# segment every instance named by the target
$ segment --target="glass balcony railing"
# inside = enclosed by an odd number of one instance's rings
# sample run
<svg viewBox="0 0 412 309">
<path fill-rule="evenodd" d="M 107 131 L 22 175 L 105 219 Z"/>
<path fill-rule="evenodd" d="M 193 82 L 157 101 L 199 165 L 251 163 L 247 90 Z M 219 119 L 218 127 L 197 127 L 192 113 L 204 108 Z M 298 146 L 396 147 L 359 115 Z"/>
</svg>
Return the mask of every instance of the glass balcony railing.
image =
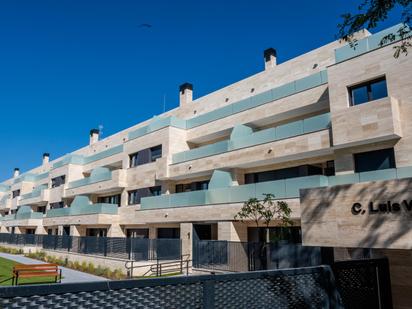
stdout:
<svg viewBox="0 0 412 309">
<path fill-rule="evenodd" d="M 327 83 L 327 71 L 325 70 L 282 85 L 250 97 L 216 109 L 198 116 L 185 120 L 172 116 L 164 118 L 156 117 L 147 125 L 139 128 L 133 131 L 129 132 L 128 136 L 129 140 L 143 136 L 162 128 L 170 126 L 185 129 L 189 129 L 236 114 L 243 111 L 277 100 Z"/>
<path fill-rule="evenodd" d="M 34 188 L 32 192 L 21 195 L 21 201 L 33 198 L 36 198 L 41 196 L 43 190 L 47 190 L 48 186 L 46 185 L 41 185 L 35 188 Z"/>
<path fill-rule="evenodd" d="M 83 165 L 112 156 L 119 153 L 123 152 L 123 145 L 120 145 L 113 147 L 97 153 L 89 156 L 85 156 L 81 155 L 73 154 L 66 155 L 64 158 L 59 161 L 55 162 L 53 165 L 53 169 L 54 169 L 70 164 Z"/>
<path fill-rule="evenodd" d="M 61 217 L 79 215 L 101 214 L 105 214 L 116 215 L 118 212 L 118 205 L 116 204 L 101 203 L 91 204 L 89 198 L 86 196 L 76 196 L 71 206 L 72 207 L 53 209 L 47 210 L 46 216 L 47 218 L 56 217 Z"/>
<path fill-rule="evenodd" d="M 111 180 L 112 178 L 112 172 L 110 169 L 102 167 L 98 167 L 91 172 L 90 176 L 85 178 L 70 182 L 68 184 L 67 189 L 71 189 L 88 185 L 103 181 Z"/>
<path fill-rule="evenodd" d="M 403 168 L 381 170 L 328 177 L 320 175 L 293 178 L 282 180 L 273 181 L 206 190 L 188 192 L 141 198 L 141 210 L 205 205 L 231 203 L 241 203 L 251 198 L 255 198 L 262 199 L 264 193 L 273 193 L 276 199 L 281 199 L 298 198 L 300 189 L 322 187 L 373 181 L 408 178 L 412 178 L 412 167 L 401 167 Z"/>
<path fill-rule="evenodd" d="M 246 136 L 238 137 L 225 141 L 223 141 L 182 152 L 174 154 L 172 157 L 173 164 L 179 163 L 192 160 L 223 153 L 244 148 L 288 138 L 318 131 L 328 129 L 330 126 L 330 114 L 328 113 L 323 114 L 271 128 L 245 135 Z"/>
<path fill-rule="evenodd" d="M 404 25 L 399 24 L 371 35 L 365 38 L 358 40 L 355 47 L 353 47 L 348 44 L 335 50 L 335 59 L 336 63 L 338 63 L 360 55 L 364 54 L 368 52 L 379 48 L 393 43 L 402 39 L 397 31 Z M 396 39 L 391 42 L 389 40 L 382 45 L 380 43 L 383 38 L 389 34 L 393 34 Z"/>
<path fill-rule="evenodd" d="M 42 219 L 43 217 L 43 213 L 37 212 L 33 212 L 30 206 L 23 205 L 25 206 L 20 206 L 16 213 L 14 214 L 7 215 L 1 218 L 2 221 L 23 220 L 36 219 Z"/>
<path fill-rule="evenodd" d="M 277 199 L 294 198 L 299 197 L 299 189 L 306 188 L 318 187 L 327 185 L 327 176 L 311 176 L 251 184 L 206 190 L 188 192 L 141 198 L 141 209 L 152 209 L 178 207 L 192 206 L 216 204 L 227 203 L 236 203 L 243 202 L 251 198 L 255 198 L 262 199 L 264 193 L 273 193 Z"/>
</svg>

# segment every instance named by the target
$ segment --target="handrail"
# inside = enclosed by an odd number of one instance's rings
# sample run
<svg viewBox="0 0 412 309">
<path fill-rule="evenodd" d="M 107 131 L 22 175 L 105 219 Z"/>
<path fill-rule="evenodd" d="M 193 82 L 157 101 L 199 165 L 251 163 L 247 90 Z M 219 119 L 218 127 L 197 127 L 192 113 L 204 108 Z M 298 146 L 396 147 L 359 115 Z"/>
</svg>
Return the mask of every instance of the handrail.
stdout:
<svg viewBox="0 0 412 309">
<path fill-rule="evenodd" d="M 190 260 L 190 254 L 181 255 L 180 260 L 171 261 L 165 262 L 161 262 L 158 258 L 156 263 L 147 265 L 148 264 L 142 265 L 133 265 L 137 261 L 131 260 L 125 262 L 125 267 L 127 271 L 129 278 L 133 278 L 133 270 L 136 269 L 145 267 L 145 268 L 149 267 L 149 270 L 144 273 L 143 277 L 150 273 L 151 274 L 156 274 L 157 277 L 162 275 L 162 273 L 171 273 L 171 271 L 177 271 L 181 274 L 183 274 L 184 267 L 186 271 L 186 275 L 190 274 L 189 273 L 189 263 L 193 260 Z M 176 267 L 169 267 L 172 266 L 176 266 L 177 263 L 179 265 Z"/>
</svg>

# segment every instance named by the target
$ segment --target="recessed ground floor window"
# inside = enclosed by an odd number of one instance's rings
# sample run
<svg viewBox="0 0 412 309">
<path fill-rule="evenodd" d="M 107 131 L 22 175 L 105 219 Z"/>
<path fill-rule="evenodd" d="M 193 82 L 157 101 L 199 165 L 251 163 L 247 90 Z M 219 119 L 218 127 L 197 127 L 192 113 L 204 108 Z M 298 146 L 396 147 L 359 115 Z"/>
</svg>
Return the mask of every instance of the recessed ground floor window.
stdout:
<svg viewBox="0 0 412 309">
<path fill-rule="evenodd" d="M 180 238 L 180 228 L 158 228 L 157 231 L 157 238 L 162 239 L 175 239 Z"/>
</svg>

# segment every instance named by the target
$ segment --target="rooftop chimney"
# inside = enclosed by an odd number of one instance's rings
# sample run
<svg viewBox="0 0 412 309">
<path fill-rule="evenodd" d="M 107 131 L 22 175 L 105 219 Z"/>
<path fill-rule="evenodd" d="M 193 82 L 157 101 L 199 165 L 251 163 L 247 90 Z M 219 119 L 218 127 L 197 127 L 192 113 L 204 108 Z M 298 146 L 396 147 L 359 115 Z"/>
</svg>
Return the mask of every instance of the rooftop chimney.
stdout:
<svg viewBox="0 0 412 309">
<path fill-rule="evenodd" d="M 276 59 L 277 55 L 276 54 L 276 50 L 273 48 L 269 48 L 264 51 L 265 71 L 276 66 Z"/>
<path fill-rule="evenodd" d="M 48 153 L 43 153 L 43 159 L 42 161 L 43 165 L 47 165 L 49 162 L 50 154 Z"/>
<path fill-rule="evenodd" d="M 180 106 L 181 106 L 188 103 L 193 101 L 193 85 L 189 83 L 185 83 L 179 86 L 179 92 Z"/>
<path fill-rule="evenodd" d="M 14 168 L 13 178 L 14 177 L 15 178 L 19 176 L 20 172 L 19 168 Z"/>
<path fill-rule="evenodd" d="M 95 143 L 99 140 L 99 133 L 100 133 L 98 129 L 91 129 L 90 132 L 90 136 L 89 145 L 91 145 Z"/>
</svg>

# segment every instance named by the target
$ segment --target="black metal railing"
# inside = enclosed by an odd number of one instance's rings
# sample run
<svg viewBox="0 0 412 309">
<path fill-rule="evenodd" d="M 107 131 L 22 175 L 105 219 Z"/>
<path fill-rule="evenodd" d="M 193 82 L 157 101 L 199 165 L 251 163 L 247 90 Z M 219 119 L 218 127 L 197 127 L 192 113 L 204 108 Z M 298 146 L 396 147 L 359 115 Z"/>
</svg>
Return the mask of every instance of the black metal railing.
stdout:
<svg viewBox="0 0 412 309">
<path fill-rule="evenodd" d="M 98 282 L 93 282 L 58 285 L 33 285 L 29 287 L 0 288 L 0 307 L 9 308 L 27 308 L 27 304 L 34 308 L 44 307 L 51 308 L 61 308 L 67 304 L 74 308 L 126 308 L 130 307 L 159 308 L 303 308 L 343 309 L 335 286 L 330 266 L 313 267 L 294 269 L 213 275 L 172 277 L 140 280 L 129 280 Z"/>
<path fill-rule="evenodd" d="M 193 267 L 214 270 L 237 272 L 272 269 L 280 269 L 322 265 L 322 249 L 319 247 L 310 247 L 299 244 L 282 242 L 274 243 L 236 242 L 229 241 L 207 240 L 196 240 L 193 245 Z"/>
<path fill-rule="evenodd" d="M 125 262 L 125 267 L 129 278 L 134 278 L 134 271 L 141 269 L 144 271 L 140 273 L 139 277 L 144 277 L 148 276 L 155 277 L 160 277 L 166 275 L 171 275 L 184 274 L 189 275 L 189 271 L 192 260 L 190 260 L 190 255 L 182 255 L 179 260 L 175 260 L 164 262 L 158 259 L 156 263 L 147 265 L 136 264 L 136 261 L 130 260 Z"/>
<path fill-rule="evenodd" d="M 26 246 L 26 245 L 42 247 L 44 249 L 51 250 L 64 251 L 76 253 L 94 255 L 139 261 L 156 260 L 176 260 L 181 258 L 181 239 L 145 239 L 116 237 L 72 236 L 48 235 L 18 234 L 0 233 L 0 243 Z"/>
<path fill-rule="evenodd" d="M 380 258 L 378 259 L 367 259 L 340 261 L 331 264 L 334 275 L 337 288 L 341 296 L 345 308 L 367 308 L 392 309 L 392 301 L 391 284 L 389 268 L 389 263 L 387 258 Z"/>
</svg>

